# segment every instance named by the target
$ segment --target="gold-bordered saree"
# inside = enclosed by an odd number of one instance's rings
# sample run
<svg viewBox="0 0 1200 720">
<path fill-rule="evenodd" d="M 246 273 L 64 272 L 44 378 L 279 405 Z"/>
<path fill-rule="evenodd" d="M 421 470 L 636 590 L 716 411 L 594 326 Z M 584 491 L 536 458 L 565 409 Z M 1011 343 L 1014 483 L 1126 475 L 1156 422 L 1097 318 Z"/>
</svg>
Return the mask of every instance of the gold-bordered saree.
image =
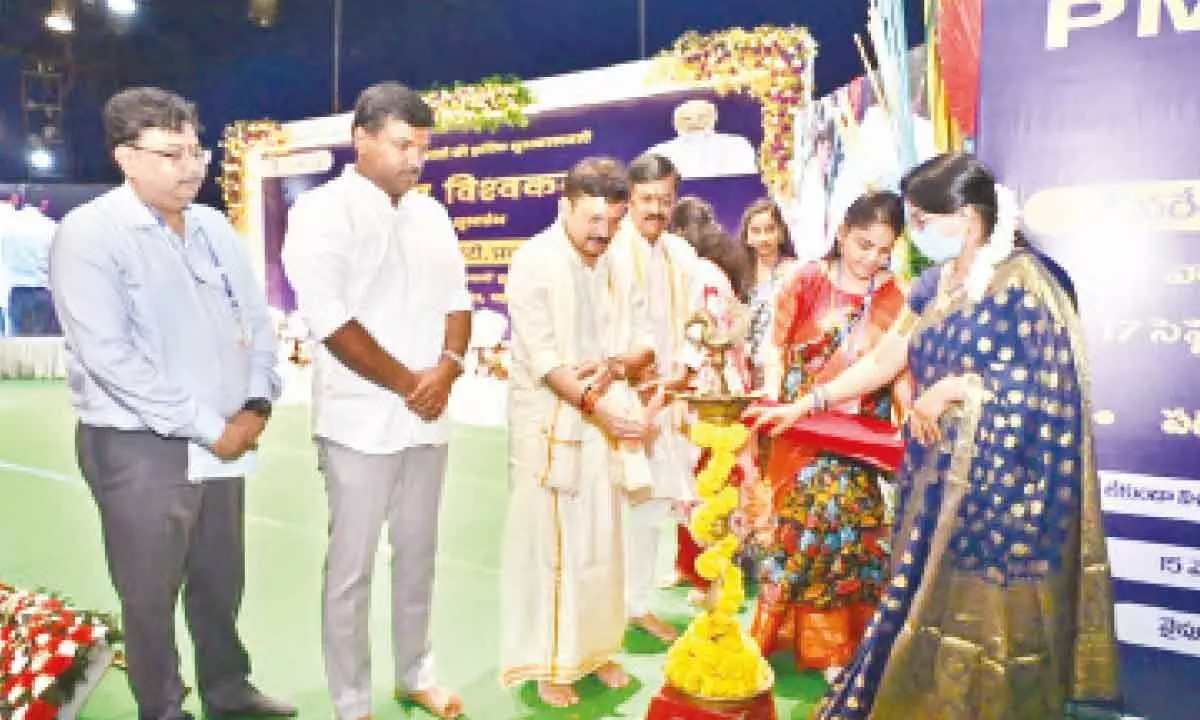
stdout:
<svg viewBox="0 0 1200 720">
<path fill-rule="evenodd" d="M 910 438 L 900 476 L 892 578 L 854 659 L 813 713 L 817 720 L 1048 720 L 1061 718 L 1067 701 L 1113 701 L 1119 694 L 1111 585 L 1102 525 L 1093 442 L 1088 370 L 1078 314 L 1062 285 L 1031 252 L 1018 252 L 999 265 L 985 296 L 977 301 L 941 290 L 916 313 L 900 320 L 913 329 L 908 366 L 921 391 L 949 375 L 966 374 L 972 387 L 966 400 L 943 415 L 941 441 L 925 449 Z"/>
</svg>

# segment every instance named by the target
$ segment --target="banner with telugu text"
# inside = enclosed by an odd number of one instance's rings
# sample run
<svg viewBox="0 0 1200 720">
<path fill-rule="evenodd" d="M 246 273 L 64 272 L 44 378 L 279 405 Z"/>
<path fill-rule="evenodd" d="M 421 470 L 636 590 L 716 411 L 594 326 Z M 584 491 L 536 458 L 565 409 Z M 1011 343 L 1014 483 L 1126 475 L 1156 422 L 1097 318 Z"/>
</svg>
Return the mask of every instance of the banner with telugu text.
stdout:
<svg viewBox="0 0 1200 720">
<path fill-rule="evenodd" d="M 1022 198 L 1026 225 L 1037 243 L 1066 268 L 1075 283 L 1087 335 L 1106 528 L 1113 571 L 1124 690 L 1129 710 L 1146 717 L 1173 720 L 1198 716 L 1200 656 L 1200 372 L 1200 102 L 1200 2 L 1176 0 L 988 0 L 984 10 L 979 152 L 1004 182 L 1013 186 Z"/>
</svg>

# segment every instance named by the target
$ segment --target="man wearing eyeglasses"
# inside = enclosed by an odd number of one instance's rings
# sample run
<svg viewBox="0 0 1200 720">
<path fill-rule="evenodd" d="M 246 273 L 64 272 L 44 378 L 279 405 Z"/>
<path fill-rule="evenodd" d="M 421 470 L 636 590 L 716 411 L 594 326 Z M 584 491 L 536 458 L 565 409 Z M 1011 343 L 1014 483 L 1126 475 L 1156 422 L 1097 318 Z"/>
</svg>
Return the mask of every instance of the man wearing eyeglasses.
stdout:
<svg viewBox="0 0 1200 720">
<path fill-rule="evenodd" d="M 244 582 L 244 475 L 254 467 L 254 449 L 280 390 L 275 336 L 262 291 L 234 229 L 218 211 L 195 203 L 211 154 L 198 144 L 199 123 L 194 106 L 179 96 L 157 88 L 135 88 L 114 95 L 103 110 L 107 141 L 125 184 L 71 211 L 62 222 L 51 251 L 50 283 L 69 352 L 69 387 L 78 416 L 77 453 L 81 469 L 98 505 L 109 571 L 121 603 L 128 674 L 140 720 L 176 720 L 193 717 L 181 708 L 184 695 L 174 635 L 174 612 L 181 586 L 187 623 L 195 646 L 199 694 L 207 716 L 294 716 L 296 708 L 263 695 L 249 683 L 250 661 L 235 628 Z"/>
</svg>

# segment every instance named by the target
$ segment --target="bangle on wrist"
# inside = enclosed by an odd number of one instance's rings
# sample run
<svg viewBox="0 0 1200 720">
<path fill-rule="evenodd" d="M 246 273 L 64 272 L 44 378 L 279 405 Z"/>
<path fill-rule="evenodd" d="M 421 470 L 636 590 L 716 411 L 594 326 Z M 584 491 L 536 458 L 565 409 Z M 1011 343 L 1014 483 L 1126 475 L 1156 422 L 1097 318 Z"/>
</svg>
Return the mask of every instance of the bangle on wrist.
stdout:
<svg viewBox="0 0 1200 720">
<path fill-rule="evenodd" d="M 617 358 L 610 358 L 608 362 L 616 378 L 623 381 L 628 379 L 628 371 L 624 362 Z"/>
<path fill-rule="evenodd" d="M 465 361 L 463 356 L 448 349 L 444 349 L 441 354 L 441 357 L 452 361 L 457 367 L 459 371 L 463 371 L 465 368 Z"/>
<path fill-rule="evenodd" d="M 581 394 L 579 404 L 580 411 L 585 415 L 591 415 L 595 409 L 595 405 L 598 399 L 595 391 L 593 385 L 590 383 L 585 385 Z"/>
<path fill-rule="evenodd" d="M 581 403 L 581 411 L 585 416 L 589 416 L 594 413 L 598 398 L 594 389 L 590 388 L 586 391 Z"/>
</svg>

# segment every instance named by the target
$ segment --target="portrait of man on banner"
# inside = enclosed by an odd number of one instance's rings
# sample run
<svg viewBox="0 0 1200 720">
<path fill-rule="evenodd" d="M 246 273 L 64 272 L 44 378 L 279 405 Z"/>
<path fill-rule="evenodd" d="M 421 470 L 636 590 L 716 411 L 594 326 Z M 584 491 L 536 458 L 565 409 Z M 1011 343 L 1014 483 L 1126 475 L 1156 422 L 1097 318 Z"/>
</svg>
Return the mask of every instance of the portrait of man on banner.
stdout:
<svg viewBox="0 0 1200 720">
<path fill-rule="evenodd" d="M 647 151 L 669 158 L 679 171 L 683 179 L 703 178 L 754 174 L 758 172 L 755 149 L 750 140 L 741 135 L 716 131 L 719 118 L 717 105 L 708 99 L 694 98 L 682 102 L 674 108 L 672 118 L 677 137 L 653 146 Z"/>
</svg>

